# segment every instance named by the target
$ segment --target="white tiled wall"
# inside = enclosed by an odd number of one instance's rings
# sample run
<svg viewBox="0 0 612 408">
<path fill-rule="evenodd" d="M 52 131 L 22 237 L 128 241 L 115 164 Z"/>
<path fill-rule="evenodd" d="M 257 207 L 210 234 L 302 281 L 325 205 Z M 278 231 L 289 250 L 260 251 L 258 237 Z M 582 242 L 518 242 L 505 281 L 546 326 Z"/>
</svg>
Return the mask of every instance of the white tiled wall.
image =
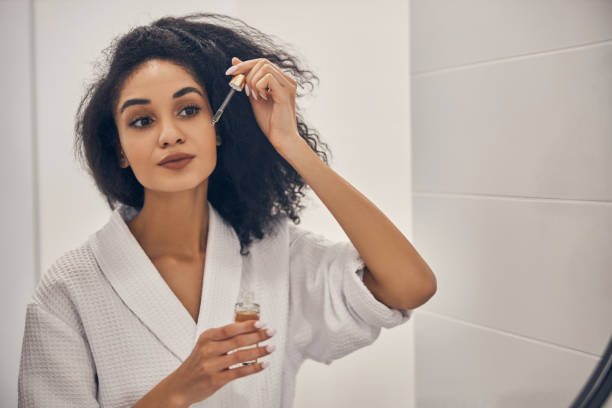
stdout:
<svg viewBox="0 0 612 408">
<path fill-rule="evenodd" d="M 414 243 L 438 277 L 438 292 L 415 315 L 416 407 L 568 407 L 588 379 L 612 333 L 612 139 L 612 1 L 571 1 L 411 0 L 411 46 Z"/>
</svg>

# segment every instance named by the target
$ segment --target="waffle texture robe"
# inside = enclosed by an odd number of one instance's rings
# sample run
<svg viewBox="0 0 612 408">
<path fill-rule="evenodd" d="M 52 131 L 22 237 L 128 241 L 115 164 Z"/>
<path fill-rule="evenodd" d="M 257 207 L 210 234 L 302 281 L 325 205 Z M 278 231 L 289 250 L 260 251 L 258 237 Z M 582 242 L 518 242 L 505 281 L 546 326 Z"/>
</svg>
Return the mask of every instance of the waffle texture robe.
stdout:
<svg viewBox="0 0 612 408">
<path fill-rule="evenodd" d="M 278 331 L 264 343 L 278 346 L 273 353 L 260 359 L 272 364 L 260 372 L 230 381 L 210 397 L 190 406 L 216 408 L 290 408 L 293 402 L 297 372 L 306 358 L 329 365 L 333 361 L 374 342 L 379 335 L 382 327 L 391 328 L 407 321 L 413 311 L 393 309 L 378 301 L 362 282 L 364 263 L 351 242 L 332 242 L 322 236 L 296 226 L 288 218 L 278 223 L 273 233 L 251 243 L 249 256 L 241 256 L 239 239 L 234 230 L 208 201 L 209 223 L 200 310 L 197 323 L 172 291 L 125 224 L 138 213 L 136 208 L 119 204 L 102 228 L 89 236 L 82 245 L 65 253 L 43 274 L 27 307 L 18 383 L 19 407 L 40 407 L 53 408 L 130 407 L 179 366 L 191 353 L 200 334 L 210 328 L 223 326 L 234 322 L 234 307 L 242 289 L 252 290 L 261 309 L 259 319 Z"/>
</svg>

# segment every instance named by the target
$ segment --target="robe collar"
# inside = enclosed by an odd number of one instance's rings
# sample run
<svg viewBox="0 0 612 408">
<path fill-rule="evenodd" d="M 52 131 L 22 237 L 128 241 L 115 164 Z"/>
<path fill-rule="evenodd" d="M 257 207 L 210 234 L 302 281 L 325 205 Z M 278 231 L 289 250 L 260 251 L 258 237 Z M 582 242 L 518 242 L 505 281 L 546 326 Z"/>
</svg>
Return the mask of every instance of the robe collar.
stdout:
<svg viewBox="0 0 612 408">
<path fill-rule="evenodd" d="M 102 271 L 116 292 L 130 309 L 169 350 L 182 362 L 190 355 L 200 334 L 209 328 L 227 325 L 234 321 L 234 306 L 240 294 L 243 261 L 241 256 L 239 239 L 232 226 L 224 220 L 207 199 L 209 214 L 209 222 L 204 269 L 202 295 L 197 325 L 189 313 L 167 284 L 127 226 L 127 222 L 137 214 L 138 210 L 133 207 L 121 204 L 113 211 L 107 224 L 89 238 L 90 245 Z"/>
</svg>

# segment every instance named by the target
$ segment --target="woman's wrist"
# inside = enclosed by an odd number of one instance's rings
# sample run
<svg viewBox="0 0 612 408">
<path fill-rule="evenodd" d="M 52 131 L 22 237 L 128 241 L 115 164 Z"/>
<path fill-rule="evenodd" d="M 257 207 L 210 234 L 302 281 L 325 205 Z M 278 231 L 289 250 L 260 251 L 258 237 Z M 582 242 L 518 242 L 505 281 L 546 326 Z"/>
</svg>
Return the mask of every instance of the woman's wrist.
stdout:
<svg viewBox="0 0 612 408">
<path fill-rule="evenodd" d="M 182 392 L 175 386 L 174 379 L 174 373 L 164 379 L 160 384 L 162 387 L 162 391 L 165 396 L 165 400 L 167 401 L 167 406 L 173 408 L 187 408 L 191 405 L 186 399 Z"/>
<path fill-rule="evenodd" d="M 186 399 L 179 390 L 175 387 L 173 385 L 171 376 L 167 377 L 158 384 L 149 392 L 142 397 L 132 408 L 188 408 L 190 405 Z"/>
<path fill-rule="evenodd" d="M 188 404 L 183 396 L 179 394 L 170 394 L 168 398 L 168 407 L 177 408 L 187 408 L 192 404 Z"/>
</svg>

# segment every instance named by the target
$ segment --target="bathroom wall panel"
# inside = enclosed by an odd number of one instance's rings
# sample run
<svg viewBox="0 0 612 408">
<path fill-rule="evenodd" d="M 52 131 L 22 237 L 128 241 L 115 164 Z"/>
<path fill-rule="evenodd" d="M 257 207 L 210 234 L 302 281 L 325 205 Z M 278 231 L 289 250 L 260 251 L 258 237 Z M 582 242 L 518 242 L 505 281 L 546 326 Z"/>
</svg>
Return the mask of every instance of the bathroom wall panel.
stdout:
<svg viewBox="0 0 612 408">
<path fill-rule="evenodd" d="M 612 307 L 612 254 L 609 249 L 612 238 L 612 206 L 608 204 L 479 197 L 416 194 L 413 201 L 415 245 L 437 275 L 438 289 L 436 295 L 420 309 L 593 354 L 601 354 L 612 333 L 610 314 Z"/>
<path fill-rule="evenodd" d="M 412 57 L 412 73 L 418 73 L 505 58 L 568 48 L 612 39 L 612 3 L 608 0 L 591 0 L 587 1 L 559 0 L 536 1 L 526 0 L 464 0 L 460 1 L 444 0 L 411 0 L 411 35 L 413 39 L 411 49 Z"/>
<path fill-rule="evenodd" d="M 598 361 L 597 357 L 584 353 L 477 326 L 433 313 L 419 312 L 415 321 L 416 367 L 416 406 L 420 408 L 505 408 L 528 407 L 549 408 L 568 407 L 582 388 Z"/>
<path fill-rule="evenodd" d="M 557 54 L 545 55 L 435 74 L 414 77 L 412 85 L 414 192 L 464 193 L 585 200 L 612 200 L 612 162 L 610 158 L 612 144 L 612 43 Z"/>
</svg>

